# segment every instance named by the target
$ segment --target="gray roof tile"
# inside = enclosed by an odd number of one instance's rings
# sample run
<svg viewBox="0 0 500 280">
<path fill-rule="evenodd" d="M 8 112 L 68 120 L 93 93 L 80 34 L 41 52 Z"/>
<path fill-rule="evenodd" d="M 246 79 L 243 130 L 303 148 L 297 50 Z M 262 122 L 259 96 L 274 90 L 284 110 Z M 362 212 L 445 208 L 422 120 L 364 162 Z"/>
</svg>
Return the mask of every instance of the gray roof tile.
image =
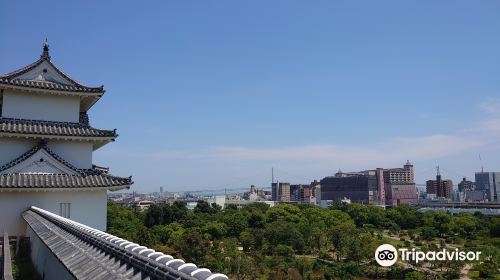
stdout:
<svg viewBox="0 0 500 280">
<path fill-rule="evenodd" d="M 69 163 L 63 159 L 46 146 L 46 143 L 42 141 L 37 145 L 22 155 L 10 162 L 0 167 L 0 172 L 4 171 L 21 163 L 29 158 L 37 152 L 42 149 L 48 153 L 56 160 L 70 169 L 78 173 L 78 175 L 60 174 L 15 173 L 0 174 L 0 189 L 7 189 L 14 188 L 18 189 L 39 188 L 107 188 L 133 185 L 132 177 L 120 177 L 114 176 L 108 173 L 107 169 L 101 167 L 89 169 L 79 169 Z"/>
<path fill-rule="evenodd" d="M 117 137 L 116 130 L 102 130 L 94 128 L 88 125 L 79 123 L 61 122 L 34 120 L 30 120 L 7 118 L 0 118 L 0 133 L 28 134 L 62 136 L 83 137 L 100 137 L 115 138 Z"/>
<path fill-rule="evenodd" d="M 23 213 L 23 217 L 36 234 L 48 248 L 61 262 L 76 279 L 91 279 L 95 280 L 106 279 L 135 279 L 146 280 L 151 279 L 182 280 L 228 280 L 227 276 L 220 274 L 215 274 L 205 269 L 200 269 L 193 264 L 181 265 L 185 262 L 174 262 L 176 266 L 169 266 L 155 260 L 164 255 L 160 253 L 151 254 L 151 258 L 140 254 L 138 250 L 132 249 L 140 246 L 136 244 L 131 246 L 132 250 L 124 249 L 128 242 L 120 245 L 109 240 L 118 238 L 94 229 L 36 207 L 32 207 Z"/>
<path fill-rule="evenodd" d="M 11 189 L 13 188 L 18 189 L 41 188 L 47 189 L 56 188 L 108 188 L 124 186 L 124 187 L 133 184 L 133 182 L 130 177 L 128 178 L 118 177 L 106 174 L 81 176 L 79 175 L 57 174 L 41 174 L 19 173 L 12 174 L 0 174 L 0 189 Z"/>
</svg>

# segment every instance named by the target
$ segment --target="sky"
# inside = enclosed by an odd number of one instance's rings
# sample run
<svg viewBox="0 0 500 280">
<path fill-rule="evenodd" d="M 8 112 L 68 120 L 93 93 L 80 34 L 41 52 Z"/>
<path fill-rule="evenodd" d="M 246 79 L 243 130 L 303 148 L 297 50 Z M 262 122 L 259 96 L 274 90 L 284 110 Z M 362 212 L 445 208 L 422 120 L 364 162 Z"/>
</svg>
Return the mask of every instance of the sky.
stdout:
<svg viewBox="0 0 500 280">
<path fill-rule="evenodd" d="M 133 177 L 135 183 L 132 189 L 140 192 L 193 190 L 250 187 L 270 187 L 273 166 L 276 180 L 302 184 L 331 175 L 338 171 L 356 171 L 381 167 L 400 167 L 408 160 L 414 163 L 417 183 L 424 183 L 435 176 L 435 167 L 439 164 L 443 176 L 457 182 L 465 176 L 471 179 L 480 168 L 479 153 L 486 171 L 500 171 L 500 1 L 425 1 L 352 1 L 277 1 L 263 0 L 245 1 L 223 0 L 201 1 L 21 1 L 4 0 L 0 12 L 0 73 L 8 72 L 37 60 L 43 43 L 47 37 L 53 62 L 78 81 L 91 86 L 105 85 L 106 95 L 89 111 L 91 126 L 103 129 L 118 128 L 118 140 L 94 152 L 94 164 L 109 166 L 113 174 Z"/>
</svg>

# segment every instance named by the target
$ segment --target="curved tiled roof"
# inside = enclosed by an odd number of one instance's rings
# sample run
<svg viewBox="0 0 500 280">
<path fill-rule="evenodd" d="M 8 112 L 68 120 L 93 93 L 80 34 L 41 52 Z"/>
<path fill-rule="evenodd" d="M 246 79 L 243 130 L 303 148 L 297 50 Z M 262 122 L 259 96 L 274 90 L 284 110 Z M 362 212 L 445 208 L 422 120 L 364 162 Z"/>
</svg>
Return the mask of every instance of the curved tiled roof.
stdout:
<svg viewBox="0 0 500 280">
<path fill-rule="evenodd" d="M 59 91 L 75 92 L 98 93 L 103 93 L 104 91 L 103 87 L 91 88 L 78 85 L 68 85 L 47 81 L 30 80 L 14 79 L 9 79 L 4 77 L 0 77 L 0 84 L 14 86 L 26 87 L 31 88 L 52 90 Z"/>
<path fill-rule="evenodd" d="M 40 188 L 47 189 L 60 188 L 64 189 L 73 188 L 110 188 L 124 186 L 128 186 L 133 183 L 130 177 L 129 178 L 117 177 L 105 174 L 81 176 L 80 175 L 58 174 L 47 174 L 25 173 L 15 173 L 11 174 L 0 174 L 0 189 L 12 189 L 10 188 L 21 189 Z"/>
<path fill-rule="evenodd" d="M 229 278 L 223 274 L 213 273 L 207 269 L 198 267 L 194 264 L 178 259 L 114 236 L 62 217 L 36 207 L 32 207 L 23 213 L 23 217 L 34 232 L 55 256 L 76 279 L 91 279 L 95 280 L 108 279 L 151 279 L 182 280 L 225 280 Z"/>
<path fill-rule="evenodd" d="M 52 63 L 49 53 L 48 45 L 44 43 L 43 52 L 39 60 L 38 60 L 33 63 L 11 72 L 0 76 L 0 85 L 5 85 L 52 90 L 61 91 L 73 92 L 96 93 L 104 93 L 104 89 L 103 86 L 97 87 L 89 87 L 82 84 L 71 78 Z M 44 62 L 46 62 L 52 66 L 56 71 L 61 76 L 71 84 L 69 85 L 60 83 L 41 80 L 27 80 L 19 79 L 18 77 L 30 71 Z"/>
<path fill-rule="evenodd" d="M 111 175 L 103 167 L 94 167 L 91 169 L 79 169 L 63 159 L 46 146 L 46 142 L 40 142 L 39 144 L 17 158 L 6 164 L 0 167 L 0 172 L 7 170 L 21 163 L 29 158 L 42 149 L 48 153 L 53 158 L 68 168 L 78 173 L 78 175 L 62 174 L 49 174 L 27 173 L 14 173 L 0 174 L 0 189 L 9 189 L 14 188 L 18 189 L 41 188 L 49 189 L 58 188 L 111 188 L 131 185 L 133 182 L 131 177 L 119 177 Z"/>
<path fill-rule="evenodd" d="M 26 73 L 33 69 L 39 65 L 45 60 L 41 58 L 40 59 L 31 64 L 27 65 L 23 67 L 8 73 L 1 75 L 0 76 L 1 77 L 9 79 L 11 79 Z"/>
<path fill-rule="evenodd" d="M 97 129 L 85 124 L 79 123 L 32 120 L 5 118 L 0 118 L 0 133 L 27 134 L 61 136 L 84 137 L 100 137 L 115 138 L 117 137 L 116 130 L 103 130 Z"/>
</svg>

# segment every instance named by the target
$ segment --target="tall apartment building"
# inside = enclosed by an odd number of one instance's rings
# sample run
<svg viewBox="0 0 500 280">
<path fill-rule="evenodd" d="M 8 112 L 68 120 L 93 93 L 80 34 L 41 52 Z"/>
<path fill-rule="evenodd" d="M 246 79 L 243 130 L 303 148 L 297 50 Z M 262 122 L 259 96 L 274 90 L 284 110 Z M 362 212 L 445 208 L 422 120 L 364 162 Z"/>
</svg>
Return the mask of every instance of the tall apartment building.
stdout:
<svg viewBox="0 0 500 280">
<path fill-rule="evenodd" d="M 272 183 L 272 200 L 275 201 L 285 202 L 289 202 L 293 199 L 291 199 L 290 187 L 290 183 L 283 183 L 279 182 L 277 183 Z"/>
<path fill-rule="evenodd" d="M 282 202 L 316 202 L 316 190 L 320 183 L 317 181 L 315 181 L 310 184 L 301 184 L 279 183 L 272 183 L 272 200 Z"/>
<path fill-rule="evenodd" d="M 384 178 L 385 196 L 385 205 L 395 206 L 401 204 L 411 204 L 416 203 L 418 199 L 416 187 L 414 179 L 414 167 L 408 160 L 402 168 L 398 168 L 384 169 L 383 174 Z"/>
<path fill-rule="evenodd" d="M 434 194 L 439 198 L 443 198 L 452 199 L 452 195 L 453 185 L 452 180 L 444 180 L 442 179 L 438 166 L 437 171 L 436 180 L 428 180 L 426 183 L 426 190 L 427 194 Z"/>
<path fill-rule="evenodd" d="M 486 195 L 486 199 L 491 202 L 495 201 L 500 203 L 500 172 L 476 172 L 475 175 L 476 186 L 476 190 L 483 191 Z"/>
<path fill-rule="evenodd" d="M 299 194 L 298 201 L 308 202 L 315 201 L 316 199 L 316 187 L 319 186 L 319 182 L 315 180 L 315 181 L 307 185 L 302 185 L 299 190 Z"/>
<path fill-rule="evenodd" d="M 303 188 L 309 185 L 299 184 L 291 184 L 290 187 L 290 201 L 303 201 Z"/>
<path fill-rule="evenodd" d="M 413 166 L 408 160 L 403 167 L 404 168 L 398 168 L 384 169 L 383 175 L 384 177 L 384 181 L 393 184 L 414 184 L 414 171 Z"/>
</svg>

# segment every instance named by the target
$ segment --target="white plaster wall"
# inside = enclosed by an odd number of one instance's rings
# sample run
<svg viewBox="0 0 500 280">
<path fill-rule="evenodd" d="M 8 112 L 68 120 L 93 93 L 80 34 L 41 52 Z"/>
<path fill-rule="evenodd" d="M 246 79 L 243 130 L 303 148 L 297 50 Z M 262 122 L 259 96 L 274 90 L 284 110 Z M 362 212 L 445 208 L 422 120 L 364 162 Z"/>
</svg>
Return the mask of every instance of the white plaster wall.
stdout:
<svg viewBox="0 0 500 280">
<path fill-rule="evenodd" d="M 47 94 L 33 93 L 27 93 L 8 91 L 4 91 L 2 117 L 12 118 L 36 120 L 56 121 L 67 122 L 79 122 L 80 101 L 79 97 L 69 96 L 56 96 Z"/>
<path fill-rule="evenodd" d="M 47 142 L 47 146 L 53 151 L 65 160 L 73 165 L 78 168 L 86 169 L 90 169 L 92 166 L 92 160 L 93 146 L 91 142 L 67 141 L 62 141 L 52 140 Z"/>
<path fill-rule="evenodd" d="M 34 232 L 29 226 L 26 231 L 26 236 L 30 237 L 31 253 L 31 258 L 35 268 L 43 279 L 47 279 L 70 280 L 75 279 L 62 264 L 57 258 L 54 254 L 52 254 L 48 248 L 42 241 Z"/>
<path fill-rule="evenodd" d="M 92 159 L 93 147 L 91 142 L 54 140 L 48 140 L 47 144 L 49 148 L 65 160 L 78 168 L 87 169 L 92 168 Z M 20 156 L 35 146 L 40 140 L 34 139 L 26 139 L 3 137 L 5 138 L 0 138 L 0 166 L 6 164 Z"/>
<path fill-rule="evenodd" d="M 10 162 L 26 152 L 36 145 L 37 140 L 33 139 L 28 139 L 6 138 L 0 138 L 0 166 L 1 166 Z"/>
<path fill-rule="evenodd" d="M 22 217 L 22 213 L 32 206 L 36 206 L 59 215 L 60 207 L 60 203 L 71 203 L 71 214 L 70 219 L 100 230 L 106 231 L 107 203 L 107 193 L 104 189 L 99 191 L 60 191 L 38 192 L 0 192 L 0 213 L 2 213 L 0 221 L 0 232 L 7 232 L 11 235 L 24 235 L 26 232 L 26 223 Z"/>
</svg>

